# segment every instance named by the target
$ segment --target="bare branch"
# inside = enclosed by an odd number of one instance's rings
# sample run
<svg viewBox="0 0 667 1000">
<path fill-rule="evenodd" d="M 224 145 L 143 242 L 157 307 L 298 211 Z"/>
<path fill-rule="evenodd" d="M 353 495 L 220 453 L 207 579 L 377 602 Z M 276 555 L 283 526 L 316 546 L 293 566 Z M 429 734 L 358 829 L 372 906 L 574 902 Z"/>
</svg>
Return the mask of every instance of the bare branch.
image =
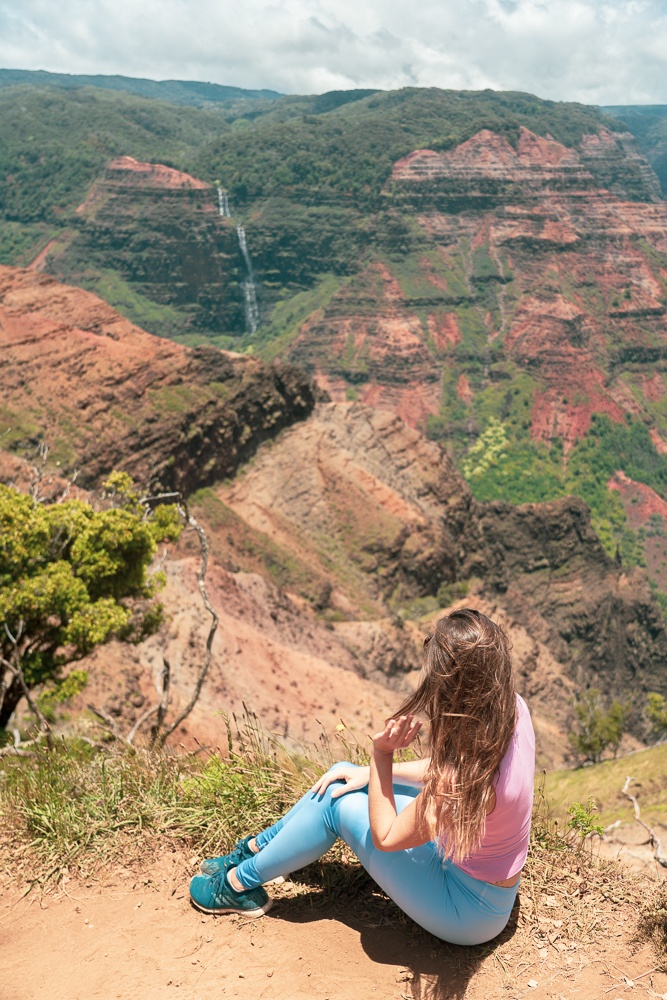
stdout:
<svg viewBox="0 0 667 1000">
<path fill-rule="evenodd" d="M 654 850 L 654 859 L 663 867 L 667 868 L 667 858 L 662 855 L 662 845 L 660 840 L 652 829 L 641 818 L 640 808 L 636 797 L 628 791 L 635 778 L 628 776 L 621 791 L 622 794 L 632 802 L 633 806 L 635 820 L 647 831 L 649 838 L 649 842 Z"/>
<path fill-rule="evenodd" d="M 126 743 L 131 746 L 139 728 L 152 715 L 159 711 L 160 703 L 158 703 L 146 711 L 138 718 L 125 738 Z"/>
<path fill-rule="evenodd" d="M 178 728 L 191 712 L 198 700 L 209 669 L 212 656 L 212 646 L 219 622 L 219 618 L 210 601 L 205 581 L 207 569 L 209 552 L 208 540 L 204 529 L 190 512 L 185 501 L 181 500 L 179 506 L 187 523 L 195 529 L 199 538 L 202 556 L 198 577 L 198 584 L 204 605 L 211 618 L 211 623 L 206 643 L 204 658 L 191 699 L 176 719 L 157 736 L 155 741 L 158 746 L 162 747 L 170 735 Z"/>
<path fill-rule="evenodd" d="M 31 711 L 37 719 L 41 731 L 46 737 L 49 748 L 53 748 L 53 738 L 50 726 L 43 714 L 37 702 L 33 699 L 22 670 L 21 657 L 18 644 L 23 632 L 24 622 L 20 621 L 16 637 L 12 634 L 6 622 L 3 623 L 5 631 L 13 648 L 13 664 L 0 655 L 0 663 L 13 674 L 18 680 L 23 694 Z"/>
<path fill-rule="evenodd" d="M 66 499 L 75 483 L 79 475 L 80 470 L 76 469 L 74 472 L 70 480 L 66 484 L 63 490 L 60 495 L 55 502 L 58 503 L 62 503 Z"/>
<path fill-rule="evenodd" d="M 115 738 L 124 742 L 125 740 L 115 720 L 107 713 L 102 709 L 97 707 L 90 703 L 87 706 L 90 711 L 95 715 L 104 723 Z"/>
<path fill-rule="evenodd" d="M 156 718 L 151 733 L 151 746 L 155 745 L 164 724 L 169 700 L 169 692 L 171 676 L 171 666 L 169 661 L 163 656 L 163 668 L 161 682 L 161 687 L 162 691 Z"/>
<path fill-rule="evenodd" d="M 38 744 L 44 736 L 41 732 L 36 738 L 21 742 L 18 730 L 14 730 L 14 744 L 0 748 L 0 756 L 30 756 L 33 751 L 27 751 L 26 748 L 34 746 Z"/>
</svg>

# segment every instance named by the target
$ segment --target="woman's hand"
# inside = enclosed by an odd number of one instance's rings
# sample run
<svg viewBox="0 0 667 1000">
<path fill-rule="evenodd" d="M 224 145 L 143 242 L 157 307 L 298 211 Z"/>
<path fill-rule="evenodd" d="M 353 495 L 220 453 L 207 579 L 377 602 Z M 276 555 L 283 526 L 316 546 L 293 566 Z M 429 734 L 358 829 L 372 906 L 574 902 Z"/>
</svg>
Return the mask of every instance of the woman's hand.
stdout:
<svg viewBox="0 0 667 1000">
<path fill-rule="evenodd" d="M 416 737 L 421 727 L 421 721 L 414 720 L 414 716 L 409 715 L 394 719 L 389 719 L 384 730 L 373 737 L 373 746 L 375 751 L 386 754 L 393 754 L 397 750 L 407 747 Z"/>
<path fill-rule="evenodd" d="M 341 765 L 333 771 L 325 773 L 311 788 L 311 792 L 322 795 L 331 783 L 341 781 L 345 783 L 338 789 L 332 792 L 332 798 L 337 798 L 349 792 L 364 789 L 369 783 L 370 768 L 366 766 Z"/>
</svg>

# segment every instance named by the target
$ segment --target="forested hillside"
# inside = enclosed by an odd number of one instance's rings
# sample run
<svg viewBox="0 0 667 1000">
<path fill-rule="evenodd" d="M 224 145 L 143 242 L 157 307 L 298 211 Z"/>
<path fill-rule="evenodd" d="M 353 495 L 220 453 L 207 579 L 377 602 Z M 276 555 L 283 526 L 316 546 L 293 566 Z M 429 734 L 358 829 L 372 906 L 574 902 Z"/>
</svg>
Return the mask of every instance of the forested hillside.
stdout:
<svg viewBox="0 0 667 1000">
<path fill-rule="evenodd" d="M 204 343 L 293 361 L 305 368 L 335 400 L 357 400 L 390 409 L 446 446 L 479 500 L 541 501 L 573 493 L 586 499 L 606 549 L 627 565 L 646 564 L 657 590 L 667 589 L 667 407 L 663 376 L 667 258 L 667 218 L 657 179 L 627 129 L 634 129 L 643 148 L 665 119 L 625 107 L 616 119 L 594 107 L 542 101 L 528 94 L 407 89 L 395 92 L 349 91 L 309 97 L 217 93 L 186 107 L 195 91 L 131 83 L 141 94 L 111 91 L 112 81 L 74 88 L 74 79 L 15 84 L 0 89 L 0 262 L 36 268 L 96 292 L 143 328 L 192 346 Z M 168 170 L 143 168 L 145 162 L 163 164 Z"/>
</svg>

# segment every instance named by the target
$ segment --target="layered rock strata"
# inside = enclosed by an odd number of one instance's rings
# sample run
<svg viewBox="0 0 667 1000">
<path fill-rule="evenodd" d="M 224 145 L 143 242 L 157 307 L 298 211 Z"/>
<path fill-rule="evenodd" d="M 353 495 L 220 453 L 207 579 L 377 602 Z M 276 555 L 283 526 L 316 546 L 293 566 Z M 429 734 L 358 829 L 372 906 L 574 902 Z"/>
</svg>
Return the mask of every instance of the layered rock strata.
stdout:
<svg viewBox="0 0 667 1000">
<path fill-rule="evenodd" d="M 441 585 L 458 581 L 476 582 L 478 595 L 499 607 L 545 647 L 578 685 L 596 683 L 609 692 L 638 695 L 645 690 L 667 690 L 664 663 L 667 652 L 667 632 L 645 577 L 640 569 L 625 574 L 605 553 L 590 524 L 587 507 L 574 497 L 543 505 L 478 504 L 440 446 L 426 441 L 394 416 L 354 404 L 322 404 L 309 420 L 286 431 L 270 449 L 260 449 L 252 468 L 229 486 L 217 488 L 220 498 L 253 527 L 312 560 L 319 559 L 321 571 L 347 583 L 347 593 L 399 607 L 418 597 L 435 594 Z"/>
<path fill-rule="evenodd" d="M 40 440 L 49 442 L 53 458 L 64 469 L 80 469 L 79 482 L 94 485 L 113 468 L 125 469 L 143 484 L 189 491 L 234 473 L 240 464 L 250 458 L 258 444 L 295 420 L 303 419 L 314 406 L 313 386 L 298 368 L 278 363 L 272 365 L 208 347 L 190 349 L 153 336 L 131 324 L 96 296 L 27 270 L 0 268 L 0 379 L 3 385 L 1 420 L 12 441 L 28 450 Z"/>
</svg>

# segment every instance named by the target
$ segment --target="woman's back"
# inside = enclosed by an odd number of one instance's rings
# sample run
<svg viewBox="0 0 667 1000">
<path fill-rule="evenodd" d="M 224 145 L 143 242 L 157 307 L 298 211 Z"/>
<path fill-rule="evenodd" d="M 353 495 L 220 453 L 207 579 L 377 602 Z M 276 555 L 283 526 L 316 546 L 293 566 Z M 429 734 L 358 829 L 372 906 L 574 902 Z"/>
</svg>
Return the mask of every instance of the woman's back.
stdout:
<svg viewBox="0 0 667 1000">
<path fill-rule="evenodd" d="M 514 734 L 508 749 L 501 761 L 494 786 L 495 792 L 495 806 L 486 818 L 485 833 L 478 851 L 463 860 L 459 865 L 461 869 L 475 878 L 491 882 L 497 882 L 510 878 L 518 873 L 525 863 L 528 850 L 533 799 L 535 760 L 535 738 L 529 710 L 523 699 L 517 695 L 517 720 Z"/>
</svg>

